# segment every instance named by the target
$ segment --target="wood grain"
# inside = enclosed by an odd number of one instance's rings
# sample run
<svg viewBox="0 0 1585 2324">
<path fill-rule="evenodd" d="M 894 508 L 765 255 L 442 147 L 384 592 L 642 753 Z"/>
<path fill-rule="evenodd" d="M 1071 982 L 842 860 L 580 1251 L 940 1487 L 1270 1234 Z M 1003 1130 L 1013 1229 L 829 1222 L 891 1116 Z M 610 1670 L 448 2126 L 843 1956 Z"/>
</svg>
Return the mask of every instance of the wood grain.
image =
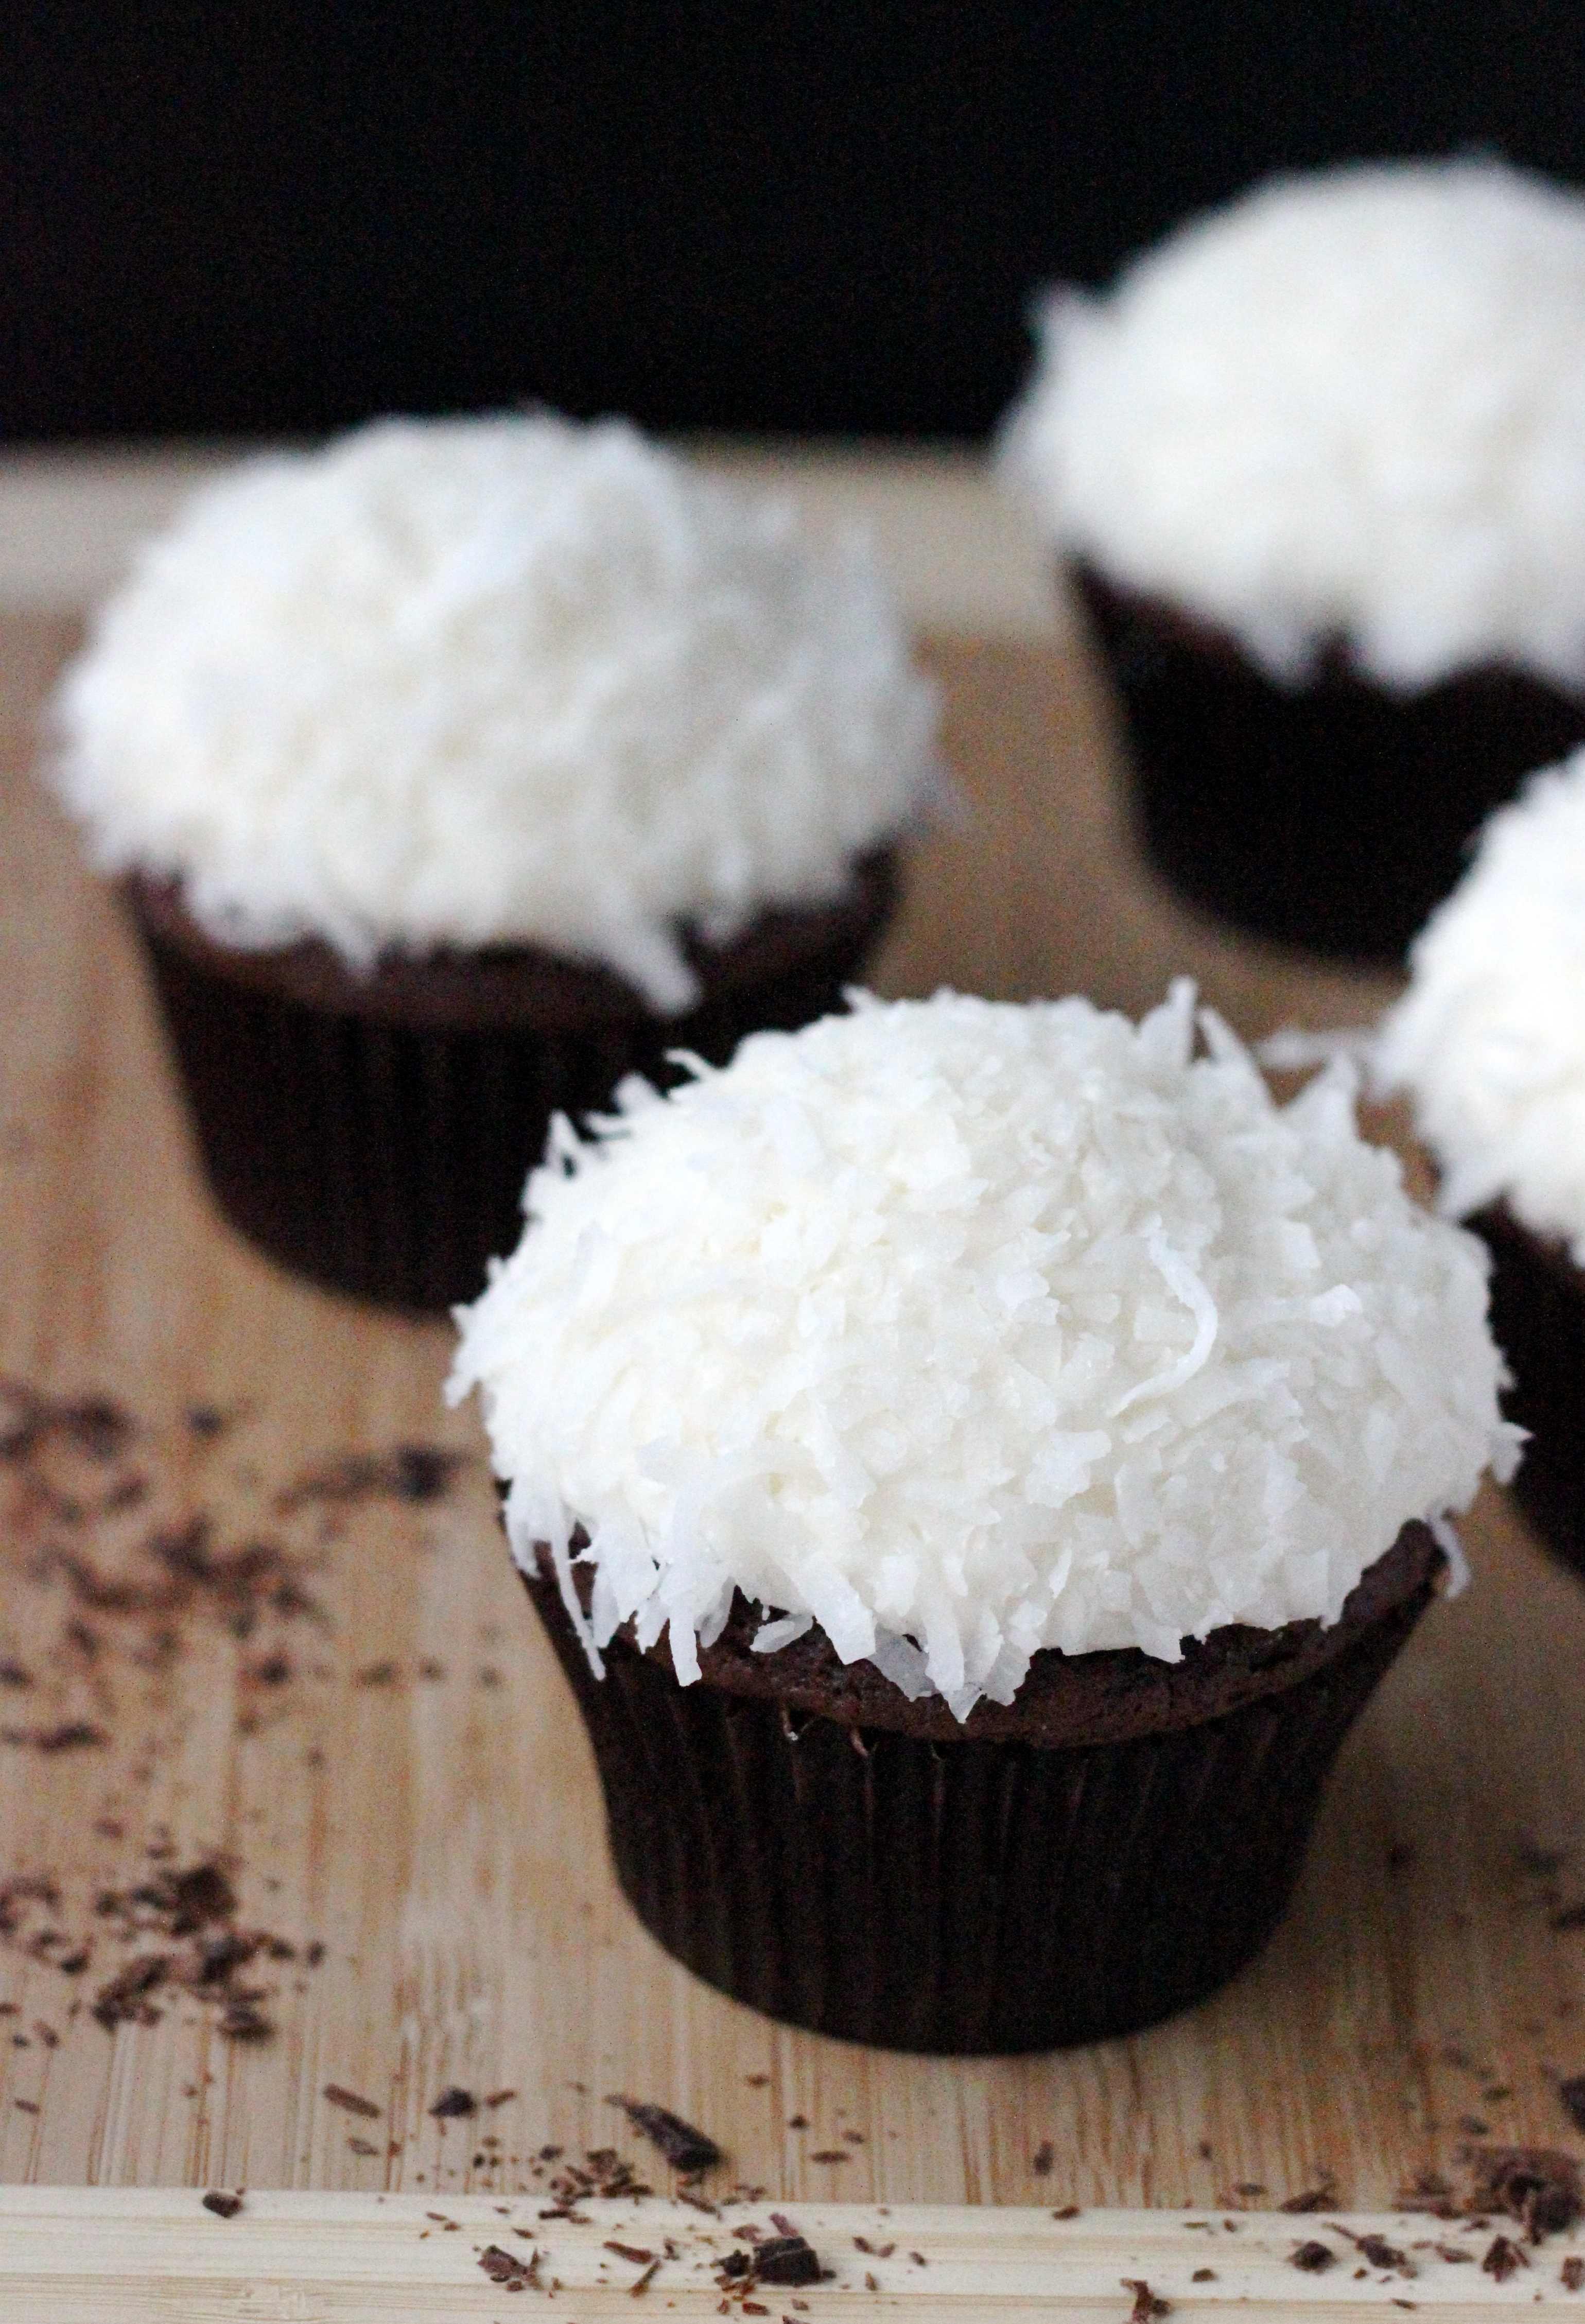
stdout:
<svg viewBox="0 0 1585 2324">
<path fill-rule="evenodd" d="M 1268 2214 L 1225 2221 L 1201 2211 L 1092 2211 L 1059 2222 L 1045 2209 L 804 2205 L 790 2222 L 814 2247 L 828 2275 L 800 2293 L 766 2283 L 728 2304 L 720 2263 L 752 2248 L 745 2227 L 768 2237 L 779 2233 L 764 2201 L 735 2205 L 715 2218 L 667 2201 L 587 2205 L 577 2222 L 544 2222 L 527 2208 L 453 2198 L 439 2210 L 411 2196 L 250 2194 L 237 2217 L 219 2221 L 189 2192 L 0 2190 L 0 2295 L 9 2324 L 267 2323 L 390 2324 L 523 2315 L 548 2324 L 587 2324 L 648 2314 L 631 2303 L 640 2279 L 648 2306 L 683 2323 L 724 2313 L 786 2317 L 789 2299 L 818 2324 L 869 2324 L 897 2314 L 930 2324 L 1026 2324 L 1057 2316 L 1075 2324 L 1124 2324 L 1142 2285 L 1173 2314 L 1202 2320 L 1394 2317 L 1400 2307 L 1473 2324 L 1554 2304 L 1579 2311 L 1560 2277 L 1578 2244 L 1556 2238 L 1527 2255 L 1500 2283 L 1479 2266 L 1494 2231 L 1439 2227 L 1380 2214 L 1304 2221 Z M 538 2263 L 531 2300 L 515 2303 L 485 2276 L 479 2261 L 492 2248 Z M 1336 2256 L 1323 2273 L 1295 2269 L 1295 2246 L 1316 2238 Z M 1355 2239 L 1379 2236 L 1391 2246 L 1396 2265 L 1364 2265 Z"/>
<path fill-rule="evenodd" d="M 38 1511 L 5 1514 L 0 1655 L 39 1671 L 33 1689 L 0 1692 L 0 1726 L 97 1720 L 109 1740 L 79 1749 L 0 1747 L 0 1874 L 52 1877 L 63 1930 L 94 1936 L 95 1961 L 74 1979 L 14 1941 L 1 1956 L 0 2181 L 85 2187 L 211 2186 L 512 2195 L 543 2144 L 644 2153 L 605 2093 L 659 2098 L 721 2138 L 741 2179 L 791 2200 L 1136 2206 L 1276 2200 L 1332 2172 L 1339 2200 L 1377 2209 L 1470 2136 L 1570 2144 L 1556 2081 L 1585 2066 L 1585 1928 L 1552 1925 L 1585 1890 L 1585 1592 L 1540 1554 L 1504 1499 L 1489 1493 L 1467 1531 L 1478 1586 L 1433 1612 L 1344 1756 L 1293 1915 L 1264 1959 L 1209 2006 L 1135 2039 L 1044 2059 L 946 2062 L 871 2053 L 773 2026 L 695 1984 L 637 1930 L 607 1874 L 589 1757 L 510 1574 L 478 1466 L 431 1508 L 370 1499 L 324 1539 L 310 1509 L 284 1526 L 274 1497 L 314 1459 L 421 1439 L 479 1452 L 475 1420 L 439 1409 L 449 1331 L 386 1320 L 286 1279 L 223 1229 L 204 1197 L 134 953 L 66 829 L 27 778 L 36 704 L 73 634 L 69 622 L 0 622 L 0 1372 L 55 1392 L 120 1397 L 147 1425 L 137 1450 L 168 1512 L 210 1507 L 228 1544 L 262 1524 L 307 1559 L 330 1627 L 282 1629 L 290 1682 L 258 1681 L 262 1643 L 189 1609 L 166 1663 L 141 1661 L 147 1624 L 82 1613 L 41 1554 Z M 876 973 L 888 992 L 953 983 L 1014 996 L 1076 989 L 1136 1011 L 1185 968 L 1246 1034 L 1290 1019 L 1361 1021 L 1389 989 L 1233 942 L 1167 902 L 1133 861 L 1121 824 L 1103 708 L 1082 654 L 961 638 L 934 646 L 969 816 L 919 851 L 908 907 Z M 228 2042 L 202 2000 L 178 1995 L 157 2024 L 104 2030 L 83 2004 L 122 1958 L 93 1898 L 135 1884 L 165 1845 L 174 1863 L 228 1852 L 244 1922 L 300 1949 L 266 1971 L 273 2039 Z M 513 2093 L 480 2121 L 437 2120 L 428 2110 L 447 2084 Z M 194 1440 L 182 1417 L 196 1404 L 244 1415 L 214 1443 Z M 322 2099 L 333 2081 L 378 2105 L 373 2126 Z M 98 1635 L 96 1661 L 69 1634 L 78 1618 Z"/>
</svg>

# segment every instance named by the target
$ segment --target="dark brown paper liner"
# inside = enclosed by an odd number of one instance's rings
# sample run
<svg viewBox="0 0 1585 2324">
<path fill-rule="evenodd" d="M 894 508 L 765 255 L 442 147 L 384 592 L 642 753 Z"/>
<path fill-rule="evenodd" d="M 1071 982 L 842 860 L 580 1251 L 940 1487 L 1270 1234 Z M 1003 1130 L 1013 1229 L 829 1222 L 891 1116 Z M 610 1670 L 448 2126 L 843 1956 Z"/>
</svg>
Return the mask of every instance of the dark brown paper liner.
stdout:
<svg viewBox="0 0 1585 2324">
<path fill-rule="evenodd" d="M 1122 706 L 1132 765 L 1137 819 L 1146 854 L 1184 895 L 1249 932 L 1344 958 L 1396 960 L 1465 869 L 1469 842 L 1490 812 L 1513 795 L 1524 778 L 1585 741 L 1585 702 L 1512 668 L 1480 667 L 1411 694 L 1389 690 L 1359 675 L 1334 650 L 1304 685 L 1286 688 L 1267 677 L 1227 634 L 1121 587 L 1081 563 L 1071 570 Z"/>
<path fill-rule="evenodd" d="M 1174 1730 L 1092 1746 L 922 1739 L 891 1729 L 861 1728 L 701 1682 L 682 1688 L 663 1663 L 614 1639 L 595 1679 L 552 1580 L 525 1579 L 587 1724 L 604 1789 L 616 1876 L 644 1926 L 678 1960 L 708 1983 L 772 2016 L 831 2035 L 889 2048 L 935 2053 L 1008 2053 L 1071 2045 L 1133 2031 L 1208 1997 L 1261 1948 L 1288 1903 L 1330 1766 L 1345 1733 L 1425 1607 L 1433 1583 L 1424 1562 L 1419 1586 L 1376 1616 L 1336 1655 L 1276 1695 Z"/>
<path fill-rule="evenodd" d="M 1532 1432 L 1511 1490 L 1548 1545 L 1561 1558 L 1585 1574 L 1585 1279 L 1563 1246 L 1533 1233 L 1499 1203 L 1468 1220 L 1493 1253 L 1490 1319 L 1493 1334 L 1507 1360 L 1513 1379 L 1502 1399 L 1505 1416 Z"/>
<path fill-rule="evenodd" d="M 733 951 L 731 978 L 705 965 L 705 1000 L 685 1018 L 659 1019 L 605 973 L 561 970 L 544 954 L 484 956 L 492 988 L 473 1010 L 456 964 L 401 964 L 357 992 L 349 973 L 306 946 L 274 955 L 228 952 L 205 939 L 161 897 L 131 882 L 127 895 L 152 965 L 211 1188 L 228 1220 L 273 1259 L 327 1286 L 406 1309 L 440 1311 L 483 1290 L 488 1259 L 511 1250 L 521 1234 L 521 1197 L 530 1168 L 541 1158 L 553 1111 L 578 1117 L 605 1106 L 622 1076 L 636 1071 L 664 1085 L 677 1078 L 666 1053 L 681 1047 L 723 1065 L 745 1034 L 760 1028 L 792 1029 L 835 1009 L 889 915 L 896 884 L 889 859 L 871 859 L 850 903 L 830 909 L 770 916 Z M 520 1019 L 511 1021 L 512 972 L 521 963 Z"/>
</svg>

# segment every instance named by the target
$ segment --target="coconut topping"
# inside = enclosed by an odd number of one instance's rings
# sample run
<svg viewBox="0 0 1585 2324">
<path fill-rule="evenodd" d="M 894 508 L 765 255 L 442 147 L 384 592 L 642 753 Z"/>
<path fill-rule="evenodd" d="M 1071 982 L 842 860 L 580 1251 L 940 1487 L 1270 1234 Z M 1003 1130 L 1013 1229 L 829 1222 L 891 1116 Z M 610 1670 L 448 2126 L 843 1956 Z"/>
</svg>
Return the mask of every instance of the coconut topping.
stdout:
<svg viewBox="0 0 1585 2324">
<path fill-rule="evenodd" d="M 1542 1235 L 1569 1242 L 1576 1264 L 1585 1266 L 1585 750 L 1533 779 L 1518 800 L 1498 811 L 1485 827 L 1475 861 L 1453 895 L 1437 909 L 1412 949 L 1410 989 L 1382 1024 L 1372 1065 L 1387 1083 L 1411 1092 L 1417 1129 L 1441 1167 L 1440 1204 L 1452 1216 L 1466 1215 L 1501 1196 L 1520 1221 Z"/>
<path fill-rule="evenodd" d="M 1484 1466 L 1511 1467 L 1513 1433 L 1499 1421 L 1481 1247 L 1408 1199 L 1396 1157 L 1358 1137 L 1349 1068 L 1337 1065 L 1281 1110 L 1233 1035 L 1183 984 L 1138 1026 L 1079 999 L 1018 1006 L 960 996 L 854 1007 L 793 1035 L 762 1033 L 663 1099 L 635 1081 L 587 1143 L 561 1125 L 527 1193 L 529 1231 L 461 1324 L 451 1400 L 479 1386 L 518 1561 L 546 1543 L 593 1660 L 624 1619 L 647 1646 L 666 1628 L 677 1676 L 690 1682 L 740 1590 L 767 1618 L 757 1644 L 772 1652 L 817 1622 L 844 1662 L 868 1657 L 910 1694 L 937 1689 L 962 1718 L 982 1693 L 1009 1702 L 1038 1648 L 1138 1647 L 1166 1661 L 1222 1624 L 1337 1618 L 1348 1591 L 1408 1520 L 1466 1507 Z M 572 1588 L 575 1553 L 594 1566 L 589 1623 Z"/>
<path fill-rule="evenodd" d="M 1049 294 L 1038 320 L 1043 358 L 1007 434 L 1006 458 L 1067 549 L 1089 558 L 1118 582 L 1168 599 L 1230 632 L 1278 679 L 1302 680 L 1322 647 L 1338 641 L 1379 681 L 1413 689 L 1468 666 L 1506 661 L 1576 690 L 1585 687 L 1585 198 L 1490 161 L 1358 165 L 1272 182 L 1177 232 L 1125 272 L 1110 295 Z"/>
<path fill-rule="evenodd" d="M 935 783 L 935 689 L 916 671 L 888 588 L 857 544 L 816 557 L 785 506 L 709 482 L 618 421 L 580 427 L 547 415 L 382 422 L 314 454 L 257 459 L 196 497 L 109 604 L 58 698 L 59 788 L 108 869 L 137 866 L 181 878 L 189 907 L 221 941 L 257 947 L 318 935 L 357 964 L 381 952 L 525 942 L 615 967 L 665 1012 L 691 1006 L 699 989 L 678 945 L 679 920 L 724 942 L 763 908 L 830 902 L 843 891 L 853 860 L 916 817 Z"/>
</svg>

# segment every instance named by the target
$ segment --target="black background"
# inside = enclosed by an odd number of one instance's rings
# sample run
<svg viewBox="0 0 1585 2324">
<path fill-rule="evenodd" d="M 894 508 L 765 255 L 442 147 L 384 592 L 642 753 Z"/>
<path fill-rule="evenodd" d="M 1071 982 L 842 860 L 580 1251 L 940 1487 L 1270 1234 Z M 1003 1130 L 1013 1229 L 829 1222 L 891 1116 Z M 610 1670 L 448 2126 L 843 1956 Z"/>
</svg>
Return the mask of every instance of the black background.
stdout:
<svg viewBox="0 0 1585 2324">
<path fill-rule="evenodd" d="M 539 398 L 579 414 L 622 409 L 652 427 L 950 436 L 986 429 L 1017 387 L 1028 356 L 1023 317 L 1031 288 L 1053 276 L 1096 281 L 1175 219 L 1274 169 L 1351 156 L 1489 148 L 1577 182 L 1585 178 L 1585 0 L 1272 0 L 1247 6 L 1094 0 L 1088 6 L 902 0 L 868 5 L 577 4 L 449 7 L 78 9 L 25 2 L 2 38 L 14 178 L 0 283 L 0 426 L 14 438 L 323 430 L 385 410 L 438 410 Z"/>
</svg>

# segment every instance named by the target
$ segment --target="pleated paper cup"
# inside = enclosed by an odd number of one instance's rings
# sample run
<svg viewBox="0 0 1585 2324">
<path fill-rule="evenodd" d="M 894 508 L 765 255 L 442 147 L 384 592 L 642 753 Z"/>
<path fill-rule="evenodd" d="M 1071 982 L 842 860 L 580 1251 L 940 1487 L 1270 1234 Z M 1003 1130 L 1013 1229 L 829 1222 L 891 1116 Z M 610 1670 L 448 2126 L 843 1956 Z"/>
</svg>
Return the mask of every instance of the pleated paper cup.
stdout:
<svg viewBox="0 0 1585 2324">
<path fill-rule="evenodd" d="M 521 1194 L 558 1110 L 576 1118 L 604 1108 L 623 1075 L 637 1072 L 663 1086 L 677 1077 L 667 1053 L 681 1048 L 723 1065 L 749 1032 L 793 1028 L 835 1010 L 889 917 L 898 884 L 893 856 L 885 851 L 859 863 L 850 895 L 832 906 L 766 913 L 728 945 L 688 947 L 705 997 L 687 1016 L 659 1017 L 616 974 L 529 948 L 383 961 L 362 973 L 317 941 L 263 952 L 227 947 L 205 934 L 170 886 L 135 877 L 123 890 L 147 954 L 209 1185 L 226 1218 L 274 1260 L 327 1286 L 407 1310 L 444 1311 L 483 1289 L 488 1259 L 514 1247 L 521 1231 Z"/>
<path fill-rule="evenodd" d="M 1171 1666 L 1130 1651 L 1071 1658 L 1043 1653 L 1009 1711 L 982 1704 L 961 1728 L 937 1699 L 912 1704 L 865 1665 L 845 1673 L 819 1636 L 776 1655 L 705 1648 L 700 1682 L 679 1686 L 663 1646 L 644 1652 L 619 1631 L 594 1674 L 546 1559 L 525 1583 L 585 1717 L 601 1779 L 615 1873 L 640 1921 L 668 1951 L 709 1984 L 777 2019 L 843 2039 L 921 2053 L 1009 2053 L 1067 2046 L 1129 2033 L 1209 1997 L 1261 1949 L 1287 1905 L 1338 1746 L 1425 1609 L 1442 1560 L 1425 1527 L 1412 1525 L 1365 1575 L 1333 1628 L 1304 1622 L 1277 1632 L 1221 1631 Z"/>
</svg>

